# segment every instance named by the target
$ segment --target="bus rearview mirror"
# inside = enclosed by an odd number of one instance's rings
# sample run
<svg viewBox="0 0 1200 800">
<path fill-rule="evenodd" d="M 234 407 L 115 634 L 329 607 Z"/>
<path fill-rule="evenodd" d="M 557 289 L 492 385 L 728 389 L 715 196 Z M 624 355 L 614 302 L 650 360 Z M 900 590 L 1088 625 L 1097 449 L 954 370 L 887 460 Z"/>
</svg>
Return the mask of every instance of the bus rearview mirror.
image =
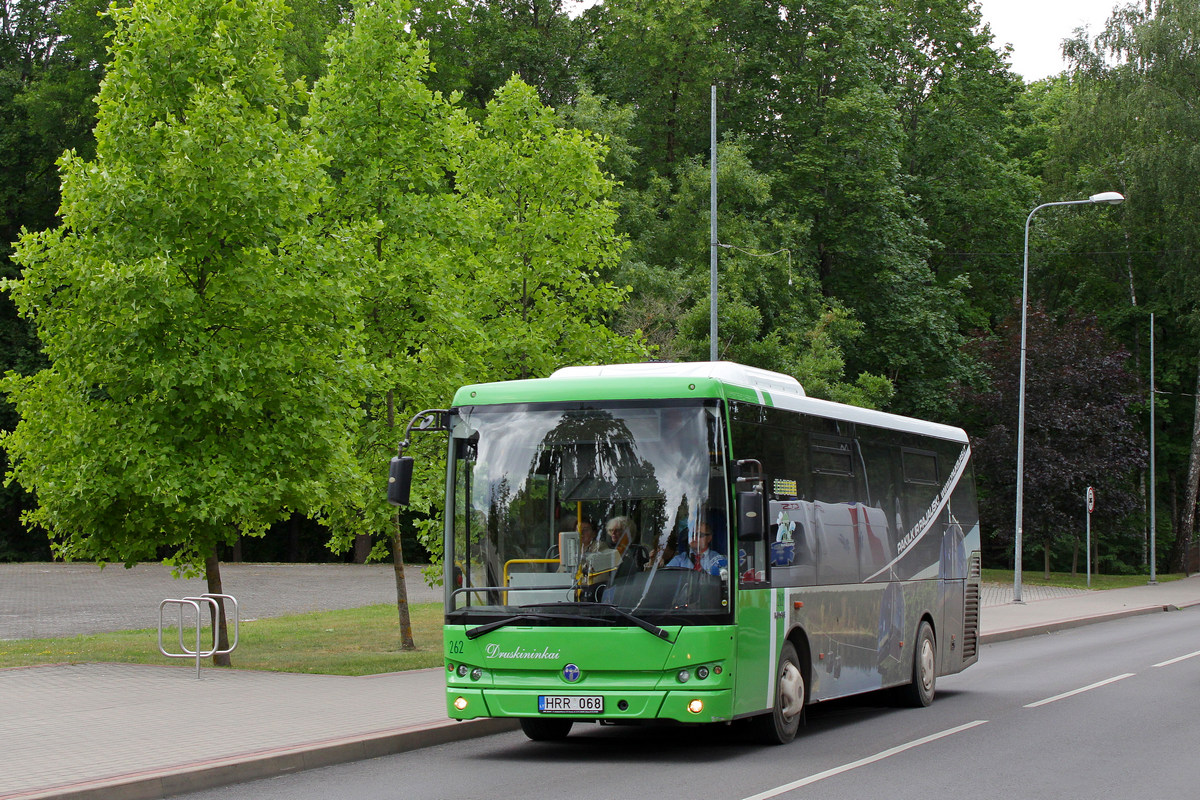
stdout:
<svg viewBox="0 0 1200 800">
<path fill-rule="evenodd" d="M 414 461 L 411 456 L 393 456 L 390 463 L 387 491 L 387 501 L 394 506 L 405 506 L 409 505 Z"/>
<path fill-rule="evenodd" d="M 739 521 L 738 536 L 741 541 L 759 541 L 763 539 L 765 528 L 763 518 L 763 495 L 757 491 L 737 492 L 737 505 Z"/>
</svg>

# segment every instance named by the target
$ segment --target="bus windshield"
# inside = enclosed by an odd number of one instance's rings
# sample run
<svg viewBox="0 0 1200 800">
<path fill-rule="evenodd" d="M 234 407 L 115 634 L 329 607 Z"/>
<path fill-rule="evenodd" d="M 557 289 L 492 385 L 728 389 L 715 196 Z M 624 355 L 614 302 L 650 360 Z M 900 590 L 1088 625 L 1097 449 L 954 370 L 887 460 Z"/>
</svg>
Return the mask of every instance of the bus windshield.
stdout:
<svg viewBox="0 0 1200 800">
<path fill-rule="evenodd" d="M 652 404 L 596 402 L 459 407 L 452 418 L 451 485 L 445 552 L 448 622 L 495 626 L 510 618 L 517 625 L 631 625 L 630 614 L 641 624 L 709 624 L 728 619 L 730 575 L 725 472 L 719 411 L 715 401 L 656 401 Z"/>
</svg>

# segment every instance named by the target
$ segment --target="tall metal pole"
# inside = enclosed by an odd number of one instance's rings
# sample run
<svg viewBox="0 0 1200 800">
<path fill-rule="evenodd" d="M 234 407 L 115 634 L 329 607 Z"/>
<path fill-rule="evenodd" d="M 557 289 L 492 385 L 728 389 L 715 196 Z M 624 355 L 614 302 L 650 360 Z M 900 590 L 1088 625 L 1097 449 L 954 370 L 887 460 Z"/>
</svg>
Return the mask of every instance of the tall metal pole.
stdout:
<svg viewBox="0 0 1200 800">
<path fill-rule="evenodd" d="M 710 142 L 711 151 L 710 204 L 710 361 L 718 361 L 717 290 L 718 281 L 717 262 L 718 243 L 717 228 L 717 151 L 716 114 L 716 86 L 712 85 L 711 90 Z"/>
<path fill-rule="evenodd" d="M 1150 313 L 1150 451 L 1149 455 L 1150 471 L 1150 573 L 1149 584 L 1153 585 L 1157 583 L 1156 576 L 1156 536 L 1155 439 L 1155 354 L 1154 343 L 1155 339 L 1154 314 Z"/>
<path fill-rule="evenodd" d="M 1019 392 L 1016 482 L 1015 537 L 1014 578 L 1013 603 L 1022 603 L 1023 508 L 1023 481 L 1026 353 L 1029 247 L 1030 226 L 1034 215 L 1042 206 L 1038 206 L 1029 213 L 1025 226 L 1022 289 L 1019 362 Z"/>
<path fill-rule="evenodd" d="M 1039 205 L 1030 212 L 1025 225 L 1021 317 L 1019 381 L 1018 439 L 1017 450 L 1014 579 L 1013 603 L 1022 603 L 1023 507 L 1024 425 L 1025 413 L 1026 333 L 1027 325 L 1029 246 L 1029 237 L 1031 221 L 1038 210 L 1049 207 L 1094 203 L 1105 204 L 1117 204 L 1125 200 L 1121 194 L 1113 191 L 1094 195 L 1084 200 L 1051 202 Z"/>
<path fill-rule="evenodd" d="M 1091 588 L 1091 546 L 1090 523 L 1093 505 L 1093 489 L 1089 486 L 1087 490 L 1085 503 L 1086 519 L 1086 535 L 1085 539 L 1086 559 L 1087 588 Z"/>
</svg>

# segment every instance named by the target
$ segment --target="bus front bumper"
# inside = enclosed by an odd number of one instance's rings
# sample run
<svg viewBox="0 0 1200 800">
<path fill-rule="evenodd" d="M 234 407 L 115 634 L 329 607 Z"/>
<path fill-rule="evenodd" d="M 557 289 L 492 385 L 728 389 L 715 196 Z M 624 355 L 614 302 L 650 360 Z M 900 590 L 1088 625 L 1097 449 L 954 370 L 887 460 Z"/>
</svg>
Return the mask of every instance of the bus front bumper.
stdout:
<svg viewBox="0 0 1200 800">
<path fill-rule="evenodd" d="M 547 713 L 540 710 L 540 698 L 560 696 L 561 692 L 557 694 L 526 689 L 516 690 L 497 688 L 483 689 L 452 687 L 447 690 L 447 713 L 450 718 L 464 720 L 485 717 L 561 717 L 576 720 L 600 721 L 671 720 L 684 723 L 706 723 L 727 721 L 732 718 L 733 699 L 731 690 L 688 691 L 683 689 L 667 691 L 620 691 L 608 690 L 586 694 L 591 698 L 600 697 L 603 702 L 603 710 L 595 713 Z M 579 696 L 585 692 L 570 692 Z"/>
</svg>

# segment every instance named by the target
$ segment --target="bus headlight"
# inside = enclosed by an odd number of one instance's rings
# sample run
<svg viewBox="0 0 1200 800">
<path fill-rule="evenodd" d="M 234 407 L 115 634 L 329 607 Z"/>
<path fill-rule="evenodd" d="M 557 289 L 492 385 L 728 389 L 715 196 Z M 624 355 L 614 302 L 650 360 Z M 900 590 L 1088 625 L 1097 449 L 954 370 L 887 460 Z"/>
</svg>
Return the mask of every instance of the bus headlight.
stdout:
<svg viewBox="0 0 1200 800">
<path fill-rule="evenodd" d="M 677 680 L 681 683 L 685 683 L 689 681 L 691 676 L 689 670 L 684 669 L 677 672 Z"/>
<path fill-rule="evenodd" d="M 698 699 L 694 699 L 689 702 L 687 707 L 688 711 L 694 714 L 699 714 L 703 709 L 704 705 L 702 700 Z"/>
<path fill-rule="evenodd" d="M 477 667 L 472 670 L 470 676 L 473 681 L 479 681 L 483 674 L 483 670 Z"/>
<path fill-rule="evenodd" d="M 459 695 L 453 702 L 454 707 L 460 711 L 464 711 L 468 704 L 467 699 Z"/>
</svg>

